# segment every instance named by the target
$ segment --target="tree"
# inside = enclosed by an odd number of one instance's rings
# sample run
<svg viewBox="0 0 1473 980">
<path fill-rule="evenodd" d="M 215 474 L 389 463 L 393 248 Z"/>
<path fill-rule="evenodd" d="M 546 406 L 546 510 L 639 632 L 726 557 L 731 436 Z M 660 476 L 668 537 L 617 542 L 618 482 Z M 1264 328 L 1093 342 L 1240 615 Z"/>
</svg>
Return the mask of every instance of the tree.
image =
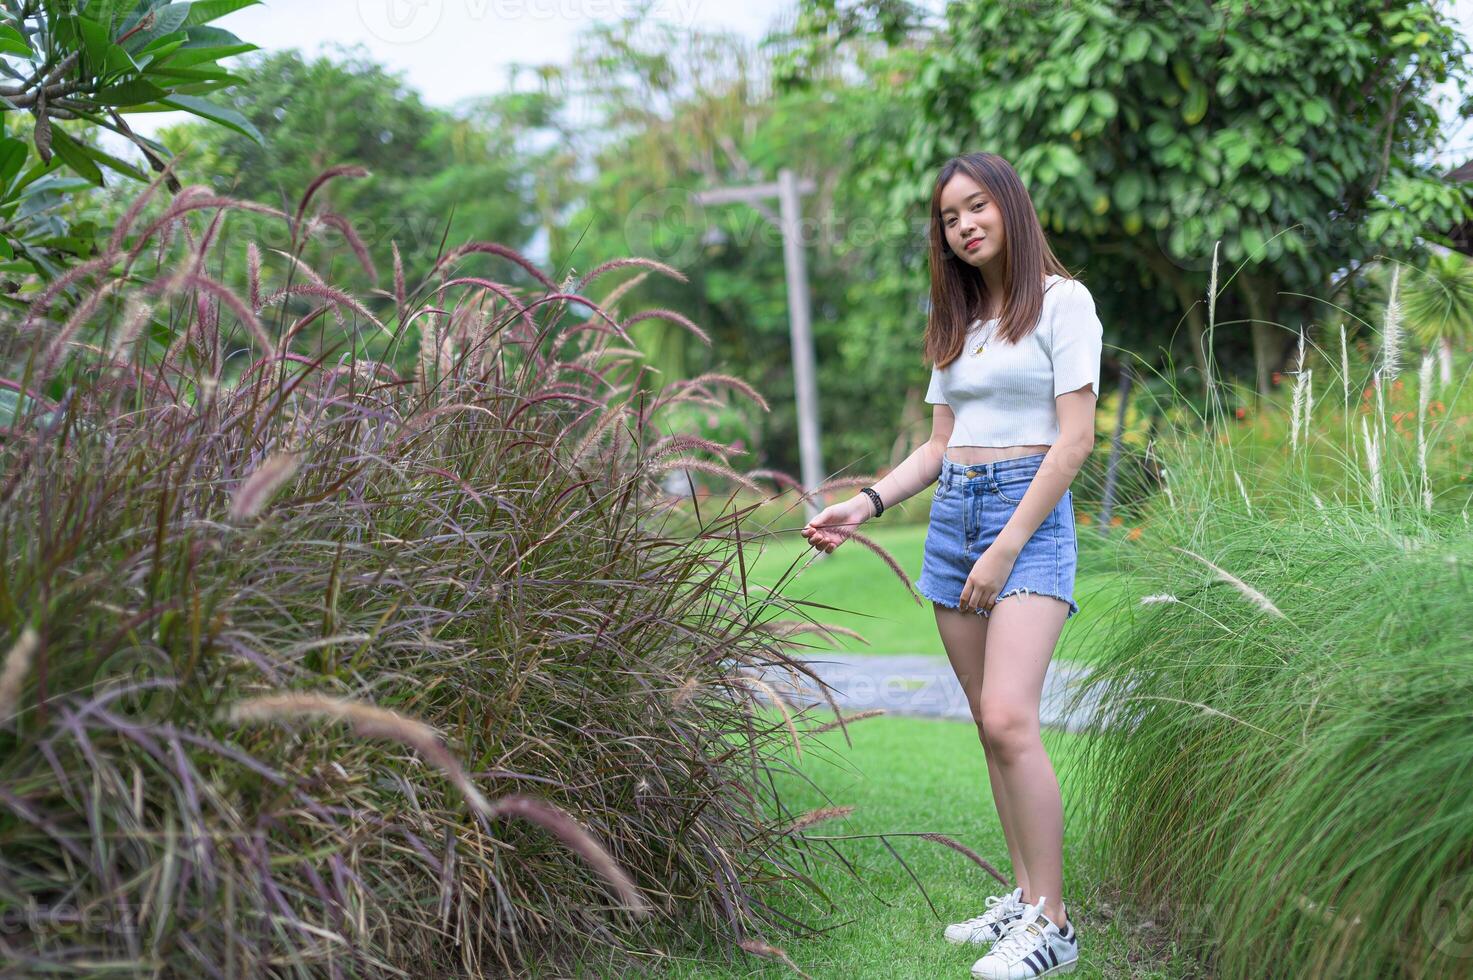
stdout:
<svg viewBox="0 0 1473 980">
<path fill-rule="evenodd" d="M 657 385 L 710 370 L 738 374 L 767 395 L 772 409 L 754 420 L 761 464 L 796 470 L 797 430 L 781 240 L 750 205 L 698 207 L 690 200 L 694 191 L 711 187 L 773 180 L 783 165 L 816 179 L 819 192 L 804 201 L 824 453 L 849 472 L 872 471 L 887 464 L 895 429 L 856 423 L 854 405 L 899 416 L 905 385 L 889 368 L 900 362 L 916 373 L 908 343 L 919 349 L 921 319 L 903 339 L 895 316 L 887 321 L 895 343 L 888 349 L 857 350 L 850 291 L 874 272 L 846 255 L 854 228 L 843 220 L 852 210 L 848 199 L 840 207 L 838 182 L 849 153 L 827 83 L 775 94 L 771 52 L 724 33 L 681 30 L 634 15 L 586 34 L 572 68 L 545 71 L 546 84 L 561 100 L 588 106 L 595 122 L 574 138 L 567 168 L 539 175 L 553 187 L 548 195 L 574 202 L 552 244 L 560 265 L 588 269 L 605 258 L 636 253 L 669 262 L 691 277 L 687 284 L 651 276 L 620 303 L 623 310 L 674 308 L 684 311 L 712 338 L 708 348 L 681 325 L 658 319 L 641 321 L 631 330 L 651 366 L 662 372 L 647 383 Z M 574 166 L 587 160 L 587 176 Z"/>
<path fill-rule="evenodd" d="M 294 49 L 255 56 L 237 71 L 244 83 L 234 94 L 233 108 L 269 136 L 258 143 L 233 132 L 191 124 L 165 130 L 166 138 L 180 146 L 183 174 L 227 193 L 281 207 L 329 166 L 358 165 L 370 171 L 369 179 L 326 184 L 317 199 L 336 213 L 352 215 L 351 229 L 362 240 L 378 270 L 392 269 L 392 244 L 397 243 L 411 279 L 429 268 L 445 239 L 451 246 L 470 239 L 492 240 L 520 247 L 536 226 L 536 207 L 527 173 L 536 167 L 538 157 L 518 144 L 518 126 L 536 119 L 536 110 L 523 95 L 487 97 L 456 113 L 427 105 L 399 73 L 387 71 L 358 46 L 309 60 Z M 335 281 L 360 294 L 371 285 L 362 269 L 330 269 Z M 309 260 L 342 256 L 341 242 L 330 236 L 313 244 Z M 272 223 L 246 222 L 256 235 Z"/>
<path fill-rule="evenodd" d="M 259 132 L 239 114 L 204 97 L 236 84 L 238 79 L 217 65 L 219 59 L 256 49 L 209 22 L 260 0 L 216 0 L 206 3 L 169 3 L 158 0 L 95 0 L 85 3 L 63 3 L 58 0 L 8 0 L 0 5 L 0 69 L 11 81 L 0 84 L 0 256 L 0 272 L 54 279 L 71 263 L 92 254 L 96 223 L 68 221 L 63 208 L 74 191 L 105 184 L 104 170 L 146 181 L 144 170 L 97 147 L 85 124 L 122 135 L 138 147 L 149 167 L 162 172 L 171 153 L 165 145 L 135 133 L 123 117 L 126 113 L 184 110 L 239 133 L 247 140 L 259 140 Z M 11 306 L 26 305 L 15 293 L 21 284 L 13 281 L 0 295 Z M 17 123 L 13 117 L 25 113 L 32 118 L 29 126 Z"/>
<path fill-rule="evenodd" d="M 1293 347 L 1293 320 L 1311 320 L 1317 308 L 1291 294 L 1324 295 L 1333 273 L 1376 252 L 1403 253 L 1473 212 L 1470 188 L 1450 185 L 1421 160 L 1442 138 L 1430 88 L 1451 78 L 1466 85 L 1468 45 L 1442 11 L 1423 0 L 1396 0 L 1373 8 L 1357 0 L 1161 1 L 1150 5 L 1086 0 L 1064 3 L 964 0 L 948 5 L 946 24 L 921 55 L 903 49 L 877 67 L 872 78 L 892 80 L 900 89 L 902 139 L 886 130 L 882 143 L 859 133 L 856 162 L 899 210 L 926 199 L 936 166 L 956 152 L 987 148 L 1009 158 L 1024 178 L 1066 261 L 1090 259 L 1087 275 L 1109 320 L 1121 324 L 1121 341 L 1139 351 L 1163 344 L 1177 315 L 1185 319 L 1199 371 L 1206 377 L 1205 296 L 1214 244 L 1222 242 L 1224 296 L 1218 297 L 1218 321 L 1251 316 L 1251 351 L 1257 391 L 1267 392 L 1271 371 Z M 829 0 L 804 0 L 803 8 L 833 8 Z M 1111 295 L 1124 282 L 1130 299 Z M 893 7 L 893 1 L 849 7 Z"/>
</svg>

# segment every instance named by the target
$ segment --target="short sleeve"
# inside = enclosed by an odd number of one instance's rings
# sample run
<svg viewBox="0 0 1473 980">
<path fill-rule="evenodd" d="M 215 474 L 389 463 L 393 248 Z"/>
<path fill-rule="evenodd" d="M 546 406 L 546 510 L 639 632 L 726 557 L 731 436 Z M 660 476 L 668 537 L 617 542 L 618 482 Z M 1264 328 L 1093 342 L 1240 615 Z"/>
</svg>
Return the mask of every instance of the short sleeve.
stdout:
<svg viewBox="0 0 1473 980">
<path fill-rule="evenodd" d="M 929 386 L 924 399 L 927 403 L 936 404 L 946 404 L 946 400 L 942 392 L 941 383 L 941 376 L 939 368 L 933 367 Z"/>
<path fill-rule="evenodd" d="M 1097 399 L 1100 395 L 1100 376 L 1103 330 L 1091 295 L 1083 283 L 1071 279 L 1068 291 L 1061 296 L 1052 319 L 1051 350 L 1055 396 L 1076 390 L 1088 384 L 1092 385 Z"/>
</svg>

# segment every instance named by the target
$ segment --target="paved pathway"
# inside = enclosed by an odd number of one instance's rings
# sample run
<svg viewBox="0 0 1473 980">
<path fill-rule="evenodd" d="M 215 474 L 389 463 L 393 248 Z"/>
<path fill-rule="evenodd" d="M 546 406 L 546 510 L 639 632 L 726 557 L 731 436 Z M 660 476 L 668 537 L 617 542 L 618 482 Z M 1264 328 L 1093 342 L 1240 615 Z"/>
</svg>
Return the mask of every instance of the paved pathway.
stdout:
<svg viewBox="0 0 1473 980">
<path fill-rule="evenodd" d="M 947 658 L 921 654 L 885 655 L 830 652 L 803 657 L 812 670 L 830 686 L 833 698 L 846 714 L 880 707 L 893 714 L 972 719 L 965 697 Z M 1040 707 L 1041 724 L 1080 732 L 1099 709 L 1098 700 L 1093 695 L 1071 714 L 1066 710 L 1072 687 L 1086 675 L 1087 668 L 1053 660 L 1046 674 Z M 779 668 L 768 668 L 764 678 L 793 702 L 801 704 L 825 700 L 811 679 L 799 676 L 801 685 L 795 693 L 790 673 Z"/>
</svg>

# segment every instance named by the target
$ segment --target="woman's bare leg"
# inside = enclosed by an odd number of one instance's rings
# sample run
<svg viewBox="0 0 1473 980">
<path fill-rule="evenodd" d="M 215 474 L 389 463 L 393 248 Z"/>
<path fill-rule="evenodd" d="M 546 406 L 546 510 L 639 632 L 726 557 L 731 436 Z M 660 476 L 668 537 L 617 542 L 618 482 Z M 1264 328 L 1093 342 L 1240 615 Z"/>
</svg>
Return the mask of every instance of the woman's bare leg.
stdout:
<svg viewBox="0 0 1473 980">
<path fill-rule="evenodd" d="M 934 604 L 938 628 L 949 659 L 964 692 L 978 731 L 979 739 L 985 747 L 986 742 L 982 722 L 983 669 L 989 620 L 980 614 L 959 611 L 940 604 Z M 989 781 L 1010 856 L 1017 885 L 1022 888 L 1025 896 L 1029 895 L 1029 877 L 1018 842 L 1016 822 L 1008 804 L 1007 788 L 999 773 L 992 753 L 984 752 Z"/>
<path fill-rule="evenodd" d="M 1018 592 L 995 603 L 990 615 L 985 650 L 985 680 L 981 696 L 982 729 L 990 764 L 995 764 L 1009 802 L 1020 853 L 1030 872 L 1023 897 L 1029 903 L 1045 898 L 1044 912 L 1061 929 L 1067 920 L 1062 899 L 1062 802 L 1056 775 L 1041 740 L 1039 710 L 1044 677 L 1068 612 L 1068 605 L 1055 597 Z"/>
</svg>

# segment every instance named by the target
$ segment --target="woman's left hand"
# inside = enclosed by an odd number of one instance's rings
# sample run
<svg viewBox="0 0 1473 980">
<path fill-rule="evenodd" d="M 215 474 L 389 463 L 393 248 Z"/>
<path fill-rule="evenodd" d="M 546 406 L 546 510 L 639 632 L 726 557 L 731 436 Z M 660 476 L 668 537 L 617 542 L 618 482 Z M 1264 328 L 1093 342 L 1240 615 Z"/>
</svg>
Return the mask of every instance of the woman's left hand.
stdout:
<svg viewBox="0 0 1473 980">
<path fill-rule="evenodd" d="M 963 609 L 991 611 L 996 597 L 1008 579 L 1016 558 L 992 547 L 985 550 L 971 569 L 961 593 L 960 604 Z"/>
</svg>

